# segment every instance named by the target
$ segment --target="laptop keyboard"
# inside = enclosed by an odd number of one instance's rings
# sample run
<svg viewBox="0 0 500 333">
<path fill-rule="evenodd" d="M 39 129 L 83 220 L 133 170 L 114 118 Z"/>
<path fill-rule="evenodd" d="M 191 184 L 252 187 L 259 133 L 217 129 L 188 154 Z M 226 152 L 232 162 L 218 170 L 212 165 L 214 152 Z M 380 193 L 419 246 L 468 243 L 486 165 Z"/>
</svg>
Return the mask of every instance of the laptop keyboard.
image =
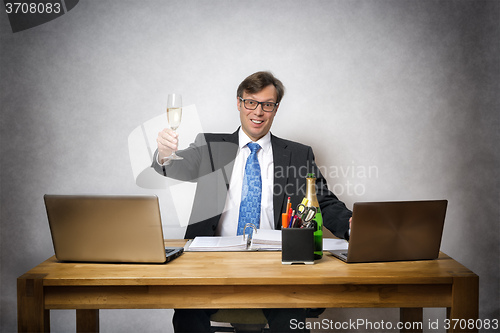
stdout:
<svg viewBox="0 0 500 333">
<path fill-rule="evenodd" d="M 165 251 L 166 254 L 168 255 L 168 254 L 173 252 L 177 250 L 176 249 L 168 248 L 166 248 Z"/>
</svg>

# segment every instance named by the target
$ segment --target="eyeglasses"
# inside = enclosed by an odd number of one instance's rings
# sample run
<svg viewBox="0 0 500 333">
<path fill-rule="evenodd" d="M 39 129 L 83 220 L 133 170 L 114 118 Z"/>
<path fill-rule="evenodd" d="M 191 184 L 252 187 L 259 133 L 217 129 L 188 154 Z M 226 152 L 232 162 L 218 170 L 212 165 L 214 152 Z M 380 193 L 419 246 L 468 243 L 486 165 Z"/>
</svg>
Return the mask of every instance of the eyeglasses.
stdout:
<svg viewBox="0 0 500 333">
<path fill-rule="evenodd" d="M 260 104 L 262 108 L 263 111 L 268 112 L 273 112 L 275 109 L 279 104 L 280 103 L 266 102 L 259 102 L 254 100 L 248 99 L 244 99 L 240 97 L 239 96 L 240 101 L 244 103 L 245 108 L 249 109 L 250 110 L 255 110 L 258 106 Z"/>
</svg>

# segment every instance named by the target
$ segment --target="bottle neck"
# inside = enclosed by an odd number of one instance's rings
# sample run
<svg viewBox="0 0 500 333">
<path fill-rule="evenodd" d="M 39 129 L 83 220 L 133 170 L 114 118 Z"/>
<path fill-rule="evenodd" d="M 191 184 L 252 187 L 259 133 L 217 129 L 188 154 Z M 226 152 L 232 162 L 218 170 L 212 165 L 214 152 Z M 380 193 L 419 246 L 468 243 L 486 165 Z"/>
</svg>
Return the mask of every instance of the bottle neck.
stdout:
<svg viewBox="0 0 500 333">
<path fill-rule="evenodd" d="M 308 206 L 320 207 L 319 206 L 319 205 L 316 194 L 316 178 L 306 178 L 307 183 L 306 188 L 306 197 L 308 200 Z"/>
</svg>

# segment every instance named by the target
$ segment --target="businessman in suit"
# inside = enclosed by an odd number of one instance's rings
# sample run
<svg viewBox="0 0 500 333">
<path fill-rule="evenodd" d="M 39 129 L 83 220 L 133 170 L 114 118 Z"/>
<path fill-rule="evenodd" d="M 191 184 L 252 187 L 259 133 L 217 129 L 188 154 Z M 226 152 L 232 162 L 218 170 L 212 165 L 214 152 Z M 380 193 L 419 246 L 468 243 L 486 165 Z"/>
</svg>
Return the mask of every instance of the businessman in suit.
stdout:
<svg viewBox="0 0 500 333">
<path fill-rule="evenodd" d="M 316 165 L 311 147 L 276 137 L 270 131 L 272 125 L 285 91 L 283 84 L 269 72 L 257 72 L 246 78 L 237 89 L 237 107 L 240 117 L 241 125 L 233 134 L 199 134 L 194 143 L 184 150 L 177 151 L 178 135 L 170 129 L 165 129 L 159 133 L 157 139 L 158 147 L 153 165 L 156 171 L 165 176 L 181 180 L 198 182 L 191 214 L 185 237 L 189 239 L 199 236 L 226 236 L 240 234 L 246 197 L 258 192 L 257 203 L 252 205 L 261 211 L 254 217 L 259 229 L 281 229 L 281 215 L 290 196 L 293 207 L 300 203 L 306 192 L 306 175 L 313 172 L 317 178 L 317 196 L 323 216 L 324 225 L 338 237 L 348 239 L 349 221 L 352 214 L 336 196 L 328 190 L 327 183 Z M 187 331 L 207 331 L 210 325 L 209 318 L 211 311 L 203 310 L 176 310 L 173 321 L 176 332 Z M 305 320 L 305 309 L 272 310 L 264 310 L 271 331 L 281 332 L 290 330 L 289 324 L 291 319 Z M 252 173 L 248 171 L 250 160 L 253 168 L 258 168 L 258 183 L 250 181 Z M 175 151 L 184 160 L 170 160 L 169 156 Z"/>
</svg>

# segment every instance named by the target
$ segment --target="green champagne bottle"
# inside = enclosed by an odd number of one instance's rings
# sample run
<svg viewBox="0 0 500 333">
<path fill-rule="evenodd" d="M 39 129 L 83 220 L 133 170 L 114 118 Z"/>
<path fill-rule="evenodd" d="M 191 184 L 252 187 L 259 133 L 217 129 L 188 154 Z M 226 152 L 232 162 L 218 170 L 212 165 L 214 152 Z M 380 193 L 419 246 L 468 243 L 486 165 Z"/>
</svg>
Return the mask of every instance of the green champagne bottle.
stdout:
<svg viewBox="0 0 500 333">
<path fill-rule="evenodd" d="M 321 212 L 316 193 L 316 178 L 314 173 L 308 173 L 306 180 L 307 184 L 306 189 L 306 197 L 308 200 L 307 206 L 311 207 L 312 206 L 316 208 L 317 212 L 313 220 L 315 222 L 316 228 L 314 232 L 314 259 L 321 259 L 323 255 L 323 221 Z"/>
</svg>

